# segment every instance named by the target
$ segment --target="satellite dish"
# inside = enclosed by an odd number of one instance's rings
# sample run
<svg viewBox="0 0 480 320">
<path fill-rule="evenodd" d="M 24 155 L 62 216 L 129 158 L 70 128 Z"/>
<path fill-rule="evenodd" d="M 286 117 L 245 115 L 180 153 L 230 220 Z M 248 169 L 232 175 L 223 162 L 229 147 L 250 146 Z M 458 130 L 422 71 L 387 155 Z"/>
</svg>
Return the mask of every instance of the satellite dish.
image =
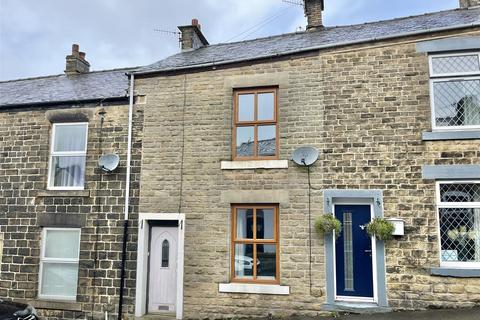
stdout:
<svg viewBox="0 0 480 320">
<path fill-rule="evenodd" d="M 310 166 L 316 162 L 319 156 L 319 154 L 318 150 L 312 147 L 301 147 L 297 149 L 296 149 L 293 154 L 292 159 L 297 165 L 304 166 Z"/>
<path fill-rule="evenodd" d="M 112 172 L 118 167 L 120 159 L 118 155 L 116 154 L 105 154 L 107 155 L 102 155 L 99 160 L 99 168 L 105 172 L 110 173 Z"/>
</svg>

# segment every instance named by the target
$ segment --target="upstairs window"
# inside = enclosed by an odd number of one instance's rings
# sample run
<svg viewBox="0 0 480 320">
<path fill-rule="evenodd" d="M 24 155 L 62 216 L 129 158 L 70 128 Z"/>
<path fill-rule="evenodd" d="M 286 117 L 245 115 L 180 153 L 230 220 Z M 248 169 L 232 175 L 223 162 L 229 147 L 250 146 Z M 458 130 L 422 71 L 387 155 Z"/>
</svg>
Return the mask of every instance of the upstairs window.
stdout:
<svg viewBox="0 0 480 320">
<path fill-rule="evenodd" d="M 80 190 L 84 188 L 87 141 L 88 123 L 68 123 L 66 124 L 54 124 L 52 132 L 48 189 L 74 190 Z"/>
<path fill-rule="evenodd" d="M 442 266 L 459 267 L 474 267 L 478 268 L 480 265 L 480 181 L 463 181 L 459 182 L 437 182 L 437 197 L 440 231 L 441 253 L 441 262 Z"/>
<path fill-rule="evenodd" d="M 462 130 L 465 129 L 480 129 L 480 52 L 471 52 L 469 53 L 463 53 L 444 55 L 430 55 L 430 62 L 431 96 L 433 129 L 441 130 L 450 129 Z"/>
<path fill-rule="evenodd" d="M 264 89 L 240 90 L 235 91 L 234 96 L 234 108 L 235 122 L 233 132 L 233 160 L 269 159 L 278 159 L 278 134 L 277 111 L 277 88 Z"/>
</svg>

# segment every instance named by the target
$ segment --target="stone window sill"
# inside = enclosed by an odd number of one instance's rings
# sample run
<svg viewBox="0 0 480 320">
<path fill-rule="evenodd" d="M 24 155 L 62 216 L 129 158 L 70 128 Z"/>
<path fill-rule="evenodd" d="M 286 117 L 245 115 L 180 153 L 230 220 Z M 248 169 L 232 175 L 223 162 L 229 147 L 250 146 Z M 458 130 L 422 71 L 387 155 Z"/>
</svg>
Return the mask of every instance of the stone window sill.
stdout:
<svg viewBox="0 0 480 320">
<path fill-rule="evenodd" d="M 254 284 L 232 283 L 225 284 L 219 284 L 219 293 L 236 293 L 255 294 L 278 295 L 290 295 L 290 287 L 288 286 L 273 285 L 259 284 Z"/>
<path fill-rule="evenodd" d="M 90 190 L 44 190 L 46 191 L 41 191 L 37 193 L 37 197 L 90 197 Z"/>
<path fill-rule="evenodd" d="M 469 140 L 480 139 L 480 130 L 472 130 L 470 131 L 444 131 L 422 132 L 422 141 L 431 141 L 454 140 Z"/>
<path fill-rule="evenodd" d="M 288 160 L 253 160 L 249 161 L 221 161 L 221 170 L 234 170 L 269 169 L 288 169 Z"/>
<path fill-rule="evenodd" d="M 60 301 L 48 300 L 38 299 L 36 300 L 32 300 L 24 301 L 31 305 L 37 309 L 62 310 L 73 311 L 82 311 L 82 304 L 74 301 Z"/>
<path fill-rule="evenodd" d="M 480 276 L 480 269 L 474 269 L 458 268 L 436 267 L 432 267 L 430 270 L 430 274 L 433 276 L 451 277 L 462 278 L 479 278 Z"/>
</svg>

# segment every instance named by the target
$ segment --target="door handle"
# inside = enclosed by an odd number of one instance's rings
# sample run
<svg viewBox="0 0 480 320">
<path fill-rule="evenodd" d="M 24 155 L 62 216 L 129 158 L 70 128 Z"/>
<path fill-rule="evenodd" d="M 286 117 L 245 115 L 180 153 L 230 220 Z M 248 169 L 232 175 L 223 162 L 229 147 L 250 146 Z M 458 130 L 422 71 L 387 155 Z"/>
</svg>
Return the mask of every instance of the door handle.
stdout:
<svg viewBox="0 0 480 320">
<path fill-rule="evenodd" d="M 364 250 L 365 253 L 372 253 L 372 250 Z"/>
</svg>

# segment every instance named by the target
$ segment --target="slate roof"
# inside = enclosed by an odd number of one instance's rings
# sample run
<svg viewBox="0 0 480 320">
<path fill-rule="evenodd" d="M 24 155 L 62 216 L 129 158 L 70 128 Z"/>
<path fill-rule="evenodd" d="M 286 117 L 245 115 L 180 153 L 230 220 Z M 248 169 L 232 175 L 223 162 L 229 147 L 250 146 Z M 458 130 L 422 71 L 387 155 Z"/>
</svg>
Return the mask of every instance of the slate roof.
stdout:
<svg viewBox="0 0 480 320">
<path fill-rule="evenodd" d="M 407 34 L 426 33 L 444 29 L 457 28 L 480 25 L 480 8 L 458 9 L 408 17 L 349 26 L 327 27 L 322 30 L 314 31 L 293 33 L 239 42 L 211 45 L 191 51 L 180 53 L 134 71 L 133 73 L 149 73 L 169 71 L 224 64 L 258 59 L 329 47 L 399 37 Z"/>
<path fill-rule="evenodd" d="M 101 71 L 95 71 L 83 74 L 73 75 L 68 76 L 64 74 L 52 76 L 15 80 L 0 82 L 0 108 L 25 105 L 32 105 L 49 103 L 76 102 L 99 100 L 107 98 L 122 98 L 127 96 L 129 85 L 128 77 L 126 73 L 133 70 L 132 68 Z"/>
</svg>

